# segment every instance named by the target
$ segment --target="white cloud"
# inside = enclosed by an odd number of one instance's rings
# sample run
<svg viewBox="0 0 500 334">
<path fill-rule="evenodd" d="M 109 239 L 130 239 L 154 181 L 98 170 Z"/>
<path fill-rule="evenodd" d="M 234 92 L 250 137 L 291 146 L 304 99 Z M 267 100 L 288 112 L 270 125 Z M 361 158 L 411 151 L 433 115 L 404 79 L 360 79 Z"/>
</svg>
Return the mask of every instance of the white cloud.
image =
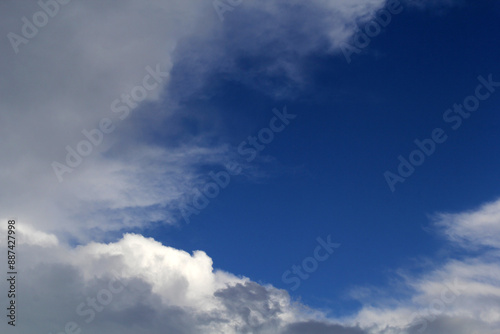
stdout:
<svg viewBox="0 0 500 334">
<path fill-rule="evenodd" d="M 295 60 L 326 43 L 334 46 L 353 33 L 355 19 L 368 15 L 384 4 L 383 0 L 289 2 L 285 1 L 245 1 L 236 11 L 226 13 L 229 18 L 221 24 L 210 1 L 124 1 L 109 0 L 105 1 L 73 1 L 59 8 L 59 12 L 26 44 L 19 45 L 19 53 L 14 53 L 8 38 L 3 38 L 0 43 L 5 51 L 0 56 L 0 92 L 1 142 L 0 181 L 4 187 L 0 199 L 0 210 L 49 233 L 56 233 L 61 238 L 71 237 L 86 242 L 108 231 L 124 230 L 154 222 L 174 223 L 177 219 L 176 209 L 188 200 L 193 187 L 203 176 L 199 168 L 203 164 L 222 165 L 231 156 L 231 150 L 213 141 L 213 134 L 208 131 L 191 136 L 183 135 L 183 128 L 176 122 L 169 122 L 184 98 L 206 84 L 207 73 L 224 72 L 248 85 L 258 87 L 278 95 L 283 94 L 302 80 Z M 67 145 L 74 149 L 85 138 L 81 131 L 97 128 L 102 118 L 110 118 L 115 128 L 73 172 L 63 174 L 64 182 L 59 184 L 51 164 L 55 161 L 65 163 Z M 143 82 L 147 65 L 155 69 L 156 63 L 171 74 L 156 90 L 148 92 L 146 101 L 132 111 L 131 116 L 121 121 L 111 109 L 111 103 Z M 13 32 L 21 35 L 24 16 L 31 20 L 33 15 L 42 9 L 34 2 L 1 1 L 0 6 L 0 36 Z M 176 145 L 151 144 L 145 138 L 150 128 L 158 129 L 158 124 L 165 124 L 165 132 L 177 135 Z M 264 63 L 252 69 L 242 71 L 238 63 L 242 56 L 265 59 Z M 269 86 L 275 76 L 284 77 L 284 89 Z M 293 35 L 299 37 L 295 43 L 283 42 Z M 216 121 L 216 117 L 204 116 L 204 121 Z M 298 5 L 302 11 L 293 10 Z"/>
<path fill-rule="evenodd" d="M 438 220 L 437 225 L 449 239 L 464 248 L 475 248 L 479 246 L 487 246 L 496 248 L 500 248 L 500 199 L 494 202 L 485 204 L 477 210 L 456 214 L 439 214 L 435 217 Z"/>
<path fill-rule="evenodd" d="M 436 225 L 447 238 L 451 246 L 477 250 L 466 257 L 450 258 L 444 263 L 435 264 L 423 274 L 415 277 L 405 274 L 402 278 L 403 287 L 411 289 L 411 298 L 407 300 L 400 300 L 396 306 L 380 303 L 376 307 L 366 306 L 356 315 L 346 323 L 358 323 L 364 328 L 371 328 L 376 333 L 391 329 L 397 333 L 406 328 L 411 333 L 439 333 L 446 332 L 469 333 L 498 333 L 497 328 L 500 328 L 500 255 L 496 249 L 482 249 L 477 252 L 479 246 L 488 246 L 497 248 L 498 228 L 500 224 L 500 216 L 497 212 L 500 204 L 499 200 L 486 204 L 475 210 L 459 213 L 443 213 L 436 215 Z M 362 301 L 371 305 L 375 300 L 368 298 Z"/>
<path fill-rule="evenodd" d="M 401 285 L 389 291 L 398 293 L 400 289 L 410 289 L 409 298 L 387 300 L 370 294 L 357 294 L 365 306 L 357 313 L 341 319 L 330 319 L 320 312 L 308 309 L 292 300 L 286 291 L 253 282 L 249 279 L 215 269 L 212 260 L 204 251 L 196 251 L 190 254 L 136 234 L 125 234 L 122 239 L 108 244 L 93 242 L 73 248 L 59 241 L 56 236 L 42 233 L 32 229 L 24 229 L 20 251 L 23 269 L 20 278 L 19 310 L 20 314 L 19 328 L 25 334 L 59 330 L 67 323 L 73 321 L 88 332 L 133 333 L 139 331 L 154 333 L 169 330 L 175 333 L 332 333 L 358 334 L 441 333 L 446 332 L 495 334 L 500 325 L 500 261 L 497 251 L 486 251 L 463 258 L 451 258 L 443 264 L 436 265 L 419 276 L 402 275 Z M 485 217 L 495 205 L 488 204 L 477 210 L 453 215 L 471 218 L 472 230 L 484 228 L 479 224 L 473 224 L 473 217 Z M 93 300 L 102 301 L 92 313 L 89 303 Z M 6 282 L 0 282 L 0 289 L 6 289 Z M 5 241 L 1 238 L 0 247 L 5 247 Z M 27 318 L 31 321 L 20 321 Z"/>
<path fill-rule="evenodd" d="M 262 333 L 272 333 L 291 321 L 302 318 L 298 314 L 298 308 L 291 303 L 287 292 L 268 286 L 261 286 L 243 277 L 239 277 L 213 268 L 212 260 L 202 251 L 196 251 L 191 254 L 161 244 L 156 241 L 132 234 L 127 234 L 120 240 L 111 244 L 92 243 L 74 248 L 68 246 L 47 244 L 41 245 L 28 239 L 22 246 L 22 272 L 19 276 L 19 288 L 18 329 L 27 334 L 62 330 L 67 322 L 76 322 L 85 332 L 134 333 L 140 328 L 147 333 L 158 333 L 169 329 L 176 333 L 239 333 L 256 330 Z M 92 297 L 97 305 L 91 313 L 91 307 Z M 0 284 L 0 288 L 5 291 L 6 283 L 4 279 Z M 0 328 L 7 325 L 2 321 Z"/>
<path fill-rule="evenodd" d="M 0 102 L 1 130 L 4 139 L 0 144 L 2 159 L 0 163 L 0 177 L 3 188 L 0 211 L 16 215 L 19 219 L 50 231 L 58 230 L 59 235 L 67 233 L 83 238 L 90 218 L 86 211 L 99 210 L 108 203 L 113 208 L 141 208 L 150 204 L 161 205 L 178 196 L 176 191 L 166 194 L 163 189 L 148 196 L 138 197 L 145 194 L 144 187 L 133 197 L 132 191 L 151 164 L 167 163 L 170 155 L 179 158 L 174 165 L 164 165 L 162 171 L 157 169 L 149 178 L 170 174 L 178 175 L 176 183 L 173 179 L 164 182 L 180 185 L 187 179 L 198 177 L 186 166 L 217 152 L 218 148 L 207 147 L 196 157 L 197 144 L 186 143 L 188 152 L 183 155 L 160 148 L 153 153 L 143 153 L 144 160 L 134 160 L 132 164 L 114 148 L 120 142 L 129 153 L 139 153 L 139 149 L 127 146 L 136 131 L 131 118 L 121 121 L 111 110 L 111 102 L 141 83 L 147 68 L 160 64 L 163 72 L 171 67 L 171 54 L 178 40 L 194 32 L 200 23 L 209 28 L 213 21 L 205 18 L 209 4 L 180 1 L 151 1 L 138 3 L 131 1 L 73 1 L 61 8 L 58 14 L 26 45 L 21 45 L 19 53 L 15 55 L 7 38 L 2 39 L 1 72 L 0 87 L 3 98 Z M 97 147 L 73 173 L 64 175 L 65 182 L 59 184 L 51 166 L 52 161 L 65 162 L 66 145 L 76 148 L 77 143 L 84 139 L 81 130 L 96 128 L 103 117 L 111 118 L 118 129 L 105 137 L 102 145 Z M 36 3 L 5 1 L 0 4 L 1 17 L 0 34 L 5 35 L 9 32 L 21 33 L 22 16 L 29 17 L 40 9 Z M 127 213 L 121 212 L 108 226 L 102 225 L 102 230 L 120 229 L 129 225 L 120 221 Z M 149 102 L 157 101 L 163 90 L 159 88 L 148 95 Z M 172 112 L 167 110 L 161 117 L 167 117 Z M 91 199 L 90 205 L 85 207 L 86 199 Z"/>
</svg>

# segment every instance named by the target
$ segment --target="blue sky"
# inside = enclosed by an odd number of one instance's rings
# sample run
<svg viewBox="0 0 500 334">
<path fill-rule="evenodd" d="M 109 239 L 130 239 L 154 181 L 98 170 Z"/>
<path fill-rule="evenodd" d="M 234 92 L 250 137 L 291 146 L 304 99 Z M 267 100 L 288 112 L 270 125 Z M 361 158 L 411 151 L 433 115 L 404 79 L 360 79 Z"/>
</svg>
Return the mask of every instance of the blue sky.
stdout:
<svg viewBox="0 0 500 334">
<path fill-rule="evenodd" d="M 444 111 L 473 93 L 478 83 L 476 77 L 499 73 L 498 57 L 500 50 L 496 45 L 498 4 L 469 3 L 438 12 L 409 9 L 394 18 L 389 27 L 348 64 L 342 54 L 328 55 L 318 52 L 298 60 L 298 65 L 305 78 L 305 89 L 278 100 L 270 99 L 265 92 L 256 92 L 255 87 L 243 87 L 233 79 L 215 73 L 209 82 L 185 103 L 186 107 L 196 102 L 197 96 L 212 95 L 209 104 L 220 113 L 229 143 L 234 146 L 266 125 L 273 108 L 285 106 L 298 117 L 260 154 L 273 160 L 258 167 L 270 176 L 255 183 L 239 177 L 187 226 L 150 230 L 147 234 L 183 249 L 205 249 L 220 267 L 283 288 L 288 288 L 281 280 L 281 272 L 311 253 L 317 236 L 332 235 L 334 240 L 342 244 L 334 258 L 320 267 L 314 275 L 292 294 L 312 305 L 343 310 L 348 303 L 339 303 L 349 289 L 357 285 L 387 285 L 390 272 L 397 268 L 416 269 L 412 259 L 422 256 L 434 256 L 444 242 L 424 228 L 430 226 L 430 216 L 436 212 L 471 209 L 498 196 L 499 181 L 494 176 L 499 163 L 494 154 L 499 118 L 496 112 L 499 100 L 493 94 L 456 132 L 442 119 Z M 405 182 L 397 184 L 395 193 L 391 192 L 382 174 L 387 170 L 396 172 L 399 155 L 408 156 L 416 147 L 413 140 L 429 138 L 434 128 L 443 128 L 449 137 Z M 226 20 L 239 20 L 239 12 Z M 247 66 L 260 66 L 250 59 Z"/>
<path fill-rule="evenodd" d="M 2 218 L 18 218 L 26 261 L 25 295 L 18 319 L 24 333 L 59 331 L 71 320 L 87 331 L 159 333 L 166 328 L 175 333 L 430 333 L 497 333 L 500 323 L 498 264 L 500 213 L 497 145 L 500 122 L 499 3 L 491 1 L 388 1 L 376 0 L 219 2 L 189 3 L 175 0 L 140 4 L 114 1 L 58 3 L 49 1 L 54 15 L 31 37 L 25 36 L 22 17 L 32 20 L 42 6 L 5 1 L 0 7 L 7 16 L 0 28 L 4 36 L 0 89 L 6 101 L 0 102 L 3 137 L 0 177 L 10 196 L 2 195 Z M 126 287 L 95 319 L 87 321 L 74 307 L 105 288 L 112 271 Z M 429 142 L 437 128 L 443 139 L 405 181 L 390 185 L 385 175 L 397 175 L 401 157 L 407 160 L 418 147 L 414 140 Z M 283 278 L 283 273 L 315 256 L 319 238 L 341 244 L 294 289 Z M 384 10 L 392 21 L 347 60 L 342 48 L 356 46 L 356 38 Z M 196 209 L 197 192 L 212 183 L 211 173 L 228 175 L 229 185 L 218 188 L 206 207 Z M 251 138 L 282 124 L 255 158 L 248 155 Z M 99 129 L 88 154 L 78 153 L 86 139 L 83 130 Z M 460 114 L 448 110 L 465 101 L 478 101 L 477 110 Z M 443 295 L 452 283 L 460 286 L 461 296 L 449 303 Z M 68 147 L 83 158 L 74 167 L 68 161 Z M 128 108 L 124 99 L 142 91 L 145 96 Z M 444 306 L 434 316 L 426 315 L 436 300 Z M 228 163 L 236 163 L 242 171 L 229 175 Z M 103 119 L 109 119 L 113 127 L 107 134 L 103 129 Z M 114 109 L 113 101 L 129 110 L 129 115 Z M 188 206 L 198 211 L 183 219 Z M 43 310 L 42 305 L 53 305 L 54 312 Z M 60 288 L 52 283 L 61 276 Z M 293 115 L 284 121 L 279 115 Z"/>
</svg>

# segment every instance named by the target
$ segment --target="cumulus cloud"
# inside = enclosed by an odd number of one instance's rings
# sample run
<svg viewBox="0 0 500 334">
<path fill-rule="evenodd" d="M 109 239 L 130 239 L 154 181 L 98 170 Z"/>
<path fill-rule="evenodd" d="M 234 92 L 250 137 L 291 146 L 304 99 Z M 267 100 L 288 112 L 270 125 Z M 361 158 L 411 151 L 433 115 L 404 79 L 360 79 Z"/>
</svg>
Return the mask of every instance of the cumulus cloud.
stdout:
<svg viewBox="0 0 500 334">
<path fill-rule="evenodd" d="M 20 257 L 23 270 L 20 276 L 19 313 L 30 321 L 19 321 L 19 328 L 23 333 L 58 332 L 68 324 L 90 332 L 125 333 L 160 333 L 166 330 L 175 333 L 264 333 L 408 334 L 425 333 L 497 333 L 500 325 L 500 261 L 497 251 L 486 251 L 466 257 L 454 258 L 433 266 L 418 276 L 402 275 L 400 289 L 410 289 L 409 297 L 388 300 L 367 294 L 356 294 L 365 305 L 359 312 L 343 318 L 330 318 L 321 312 L 310 309 L 291 299 L 286 291 L 214 268 L 212 260 L 204 251 L 195 251 L 191 254 L 137 234 L 125 234 L 120 240 L 110 243 L 91 242 L 77 247 L 72 247 L 58 240 L 57 236 L 25 228 L 21 233 Z M 472 217 L 485 217 L 496 203 L 485 205 L 475 211 L 440 216 L 468 217 L 473 230 L 482 228 L 480 224 L 473 224 Z M 0 289 L 6 289 L 7 281 L 1 281 Z M 5 241 L 1 239 L 0 246 L 5 248 Z M 391 292 L 397 292 L 398 288 L 392 287 Z M 455 243 L 456 239 L 450 238 L 449 242 Z"/>
<path fill-rule="evenodd" d="M 364 334 L 367 332 L 357 327 L 346 327 L 336 324 L 328 324 L 323 322 L 315 321 L 308 321 L 306 322 L 299 322 L 288 325 L 283 331 L 283 333 L 294 334 L 300 334 L 304 333 L 313 334 Z"/>
<path fill-rule="evenodd" d="M 26 237 L 22 246 L 23 270 L 18 285 L 23 288 L 18 298 L 19 316 L 18 329 L 24 333 L 59 332 L 70 322 L 87 332 L 126 333 L 168 333 L 276 333 L 284 326 L 294 321 L 302 319 L 298 306 L 294 305 L 285 291 L 269 286 L 262 286 L 244 277 L 239 277 L 220 270 L 214 270 L 211 258 L 202 251 L 196 251 L 191 254 L 161 244 L 157 241 L 133 234 L 127 234 L 119 241 L 107 244 L 92 243 L 74 248 L 67 246 L 48 244 L 41 245 Z M 4 279 L 0 284 L 0 288 L 7 289 L 7 283 Z M 0 326 L 7 326 L 4 321 Z"/>
</svg>

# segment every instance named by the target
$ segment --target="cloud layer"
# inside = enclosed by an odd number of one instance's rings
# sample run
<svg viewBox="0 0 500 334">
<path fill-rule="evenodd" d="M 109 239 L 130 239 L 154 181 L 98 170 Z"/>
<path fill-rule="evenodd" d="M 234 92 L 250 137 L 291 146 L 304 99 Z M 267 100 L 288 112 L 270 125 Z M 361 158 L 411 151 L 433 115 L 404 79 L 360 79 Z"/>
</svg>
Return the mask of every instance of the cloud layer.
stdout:
<svg viewBox="0 0 500 334">
<path fill-rule="evenodd" d="M 53 15 L 27 41 L 14 47 L 7 36 L 12 33 L 22 37 L 43 12 L 40 4 L 8 0 L 0 3 L 2 46 L 5 51 L 0 57 L 1 78 L 0 127 L 4 140 L 0 143 L 0 180 L 5 190 L 0 197 L 0 211 L 14 213 L 25 222 L 43 230 L 86 241 L 109 231 L 125 230 L 154 222 L 173 223 L 179 218 L 176 209 L 187 201 L 193 188 L 205 176 L 200 171 L 204 165 L 223 166 L 235 151 L 218 142 L 213 132 L 208 130 L 187 136 L 189 129 L 174 120 L 182 109 L 186 117 L 197 118 L 196 114 L 181 107 L 185 101 L 208 83 L 211 75 L 221 73 L 246 85 L 280 96 L 301 85 L 300 57 L 320 49 L 333 49 L 354 32 L 357 22 L 384 5 L 384 0 L 313 1 L 305 5 L 299 1 L 246 1 L 226 15 L 225 21 L 221 23 L 211 1 L 143 1 L 140 5 L 132 1 L 71 1 L 63 5 L 52 1 L 42 2 L 51 6 Z M 89 138 L 85 134 L 101 128 L 102 121 L 111 132 L 103 134 L 102 142 L 91 147 L 91 152 L 74 167 L 67 162 L 76 159 L 71 152 L 87 152 Z M 160 126 L 162 131 L 176 137 L 169 143 L 150 143 L 146 134 Z M 141 86 L 152 86 L 151 68 L 167 74 L 141 98 Z M 54 161 L 59 164 L 59 178 L 54 171 Z M 243 67 L 252 58 L 253 68 Z M 272 85 L 278 79 L 283 85 Z"/>
<path fill-rule="evenodd" d="M 417 276 L 400 274 L 400 285 L 390 291 L 406 290 L 408 297 L 394 298 L 381 298 L 369 293 L 359 300 L 365 305 L 358 313 L 344 318 L 332 318 L 292 300 L 286 291 L 254 282 L 247 278 L 215 269 L 211 258 L 204 251 L 196 251 L 190 254 L 136 234 L 126 234 L 118 241 L 107 244 L 94 242 L 73 248 L 60 242 L 55 236 L 20 226 L 22 272 L 19 283 L 22 288 L 19 297 L 19 328 L 23 333 L 58 332 L 69 323 L 89 332 L 126 333 L 158 333 L 166 331 L 176 333 L 362 333 L 384 334 L 395 333 L 477 333 L 496 334 L 500 325 L 500 266 L 498 247 L 467 257 L 451 257 L 443 263 L 429 264 L 424 273 Z M 499 200 L 472 211 L 440 216 L 451 217 L 466 224 L 472 234 L 483 229 L 481 222 L 491 218 L 493 222 L 500 223 L 491 208 L 498 206 Z M 470 246 L 470 241 L 458 241 L 453 237 L 448 240 L 452 246 Z M 444 229 L 445 235 L 452 235 L 459 226 L 452 225 Z M 474 239 L 475 246 L 489 246 L 489 240 Z M 447 223 L 445 219 L 434 222 L 437 227 Z M 1 290 L 7 289 L 7 281 L 0 283 Z M 0 247 L 6 247 L 2 237 Z"/>
</svg>

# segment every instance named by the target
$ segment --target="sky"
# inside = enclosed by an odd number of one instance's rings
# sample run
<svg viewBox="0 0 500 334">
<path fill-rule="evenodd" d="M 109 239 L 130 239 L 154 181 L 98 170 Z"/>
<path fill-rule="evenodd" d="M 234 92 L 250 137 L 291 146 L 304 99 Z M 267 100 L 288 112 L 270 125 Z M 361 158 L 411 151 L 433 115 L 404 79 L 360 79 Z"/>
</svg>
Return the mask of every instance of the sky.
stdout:
<svg viewBox="0 0 500 334">
<path fill-rule="evenodd" d="M 99 1 L 57 0 L 23 1 L 5 0 L 0 3 L 0 155 L 0 249 L 8 250 L 9 221 L 16 220 L 16 298 L 7 297 L 12 286 L 6 257 L 0 261 L 2 317 L 1 333 L 183 333 L 460 334 L 500 334 L 500 181 L 497 173 L 500 163 L 496 149 L 500 123 L 499 2 L 484 0 L 291 0 Z M 15 323 L 8 316 L 11 299 L 16 303 Z"/>
</svg>

